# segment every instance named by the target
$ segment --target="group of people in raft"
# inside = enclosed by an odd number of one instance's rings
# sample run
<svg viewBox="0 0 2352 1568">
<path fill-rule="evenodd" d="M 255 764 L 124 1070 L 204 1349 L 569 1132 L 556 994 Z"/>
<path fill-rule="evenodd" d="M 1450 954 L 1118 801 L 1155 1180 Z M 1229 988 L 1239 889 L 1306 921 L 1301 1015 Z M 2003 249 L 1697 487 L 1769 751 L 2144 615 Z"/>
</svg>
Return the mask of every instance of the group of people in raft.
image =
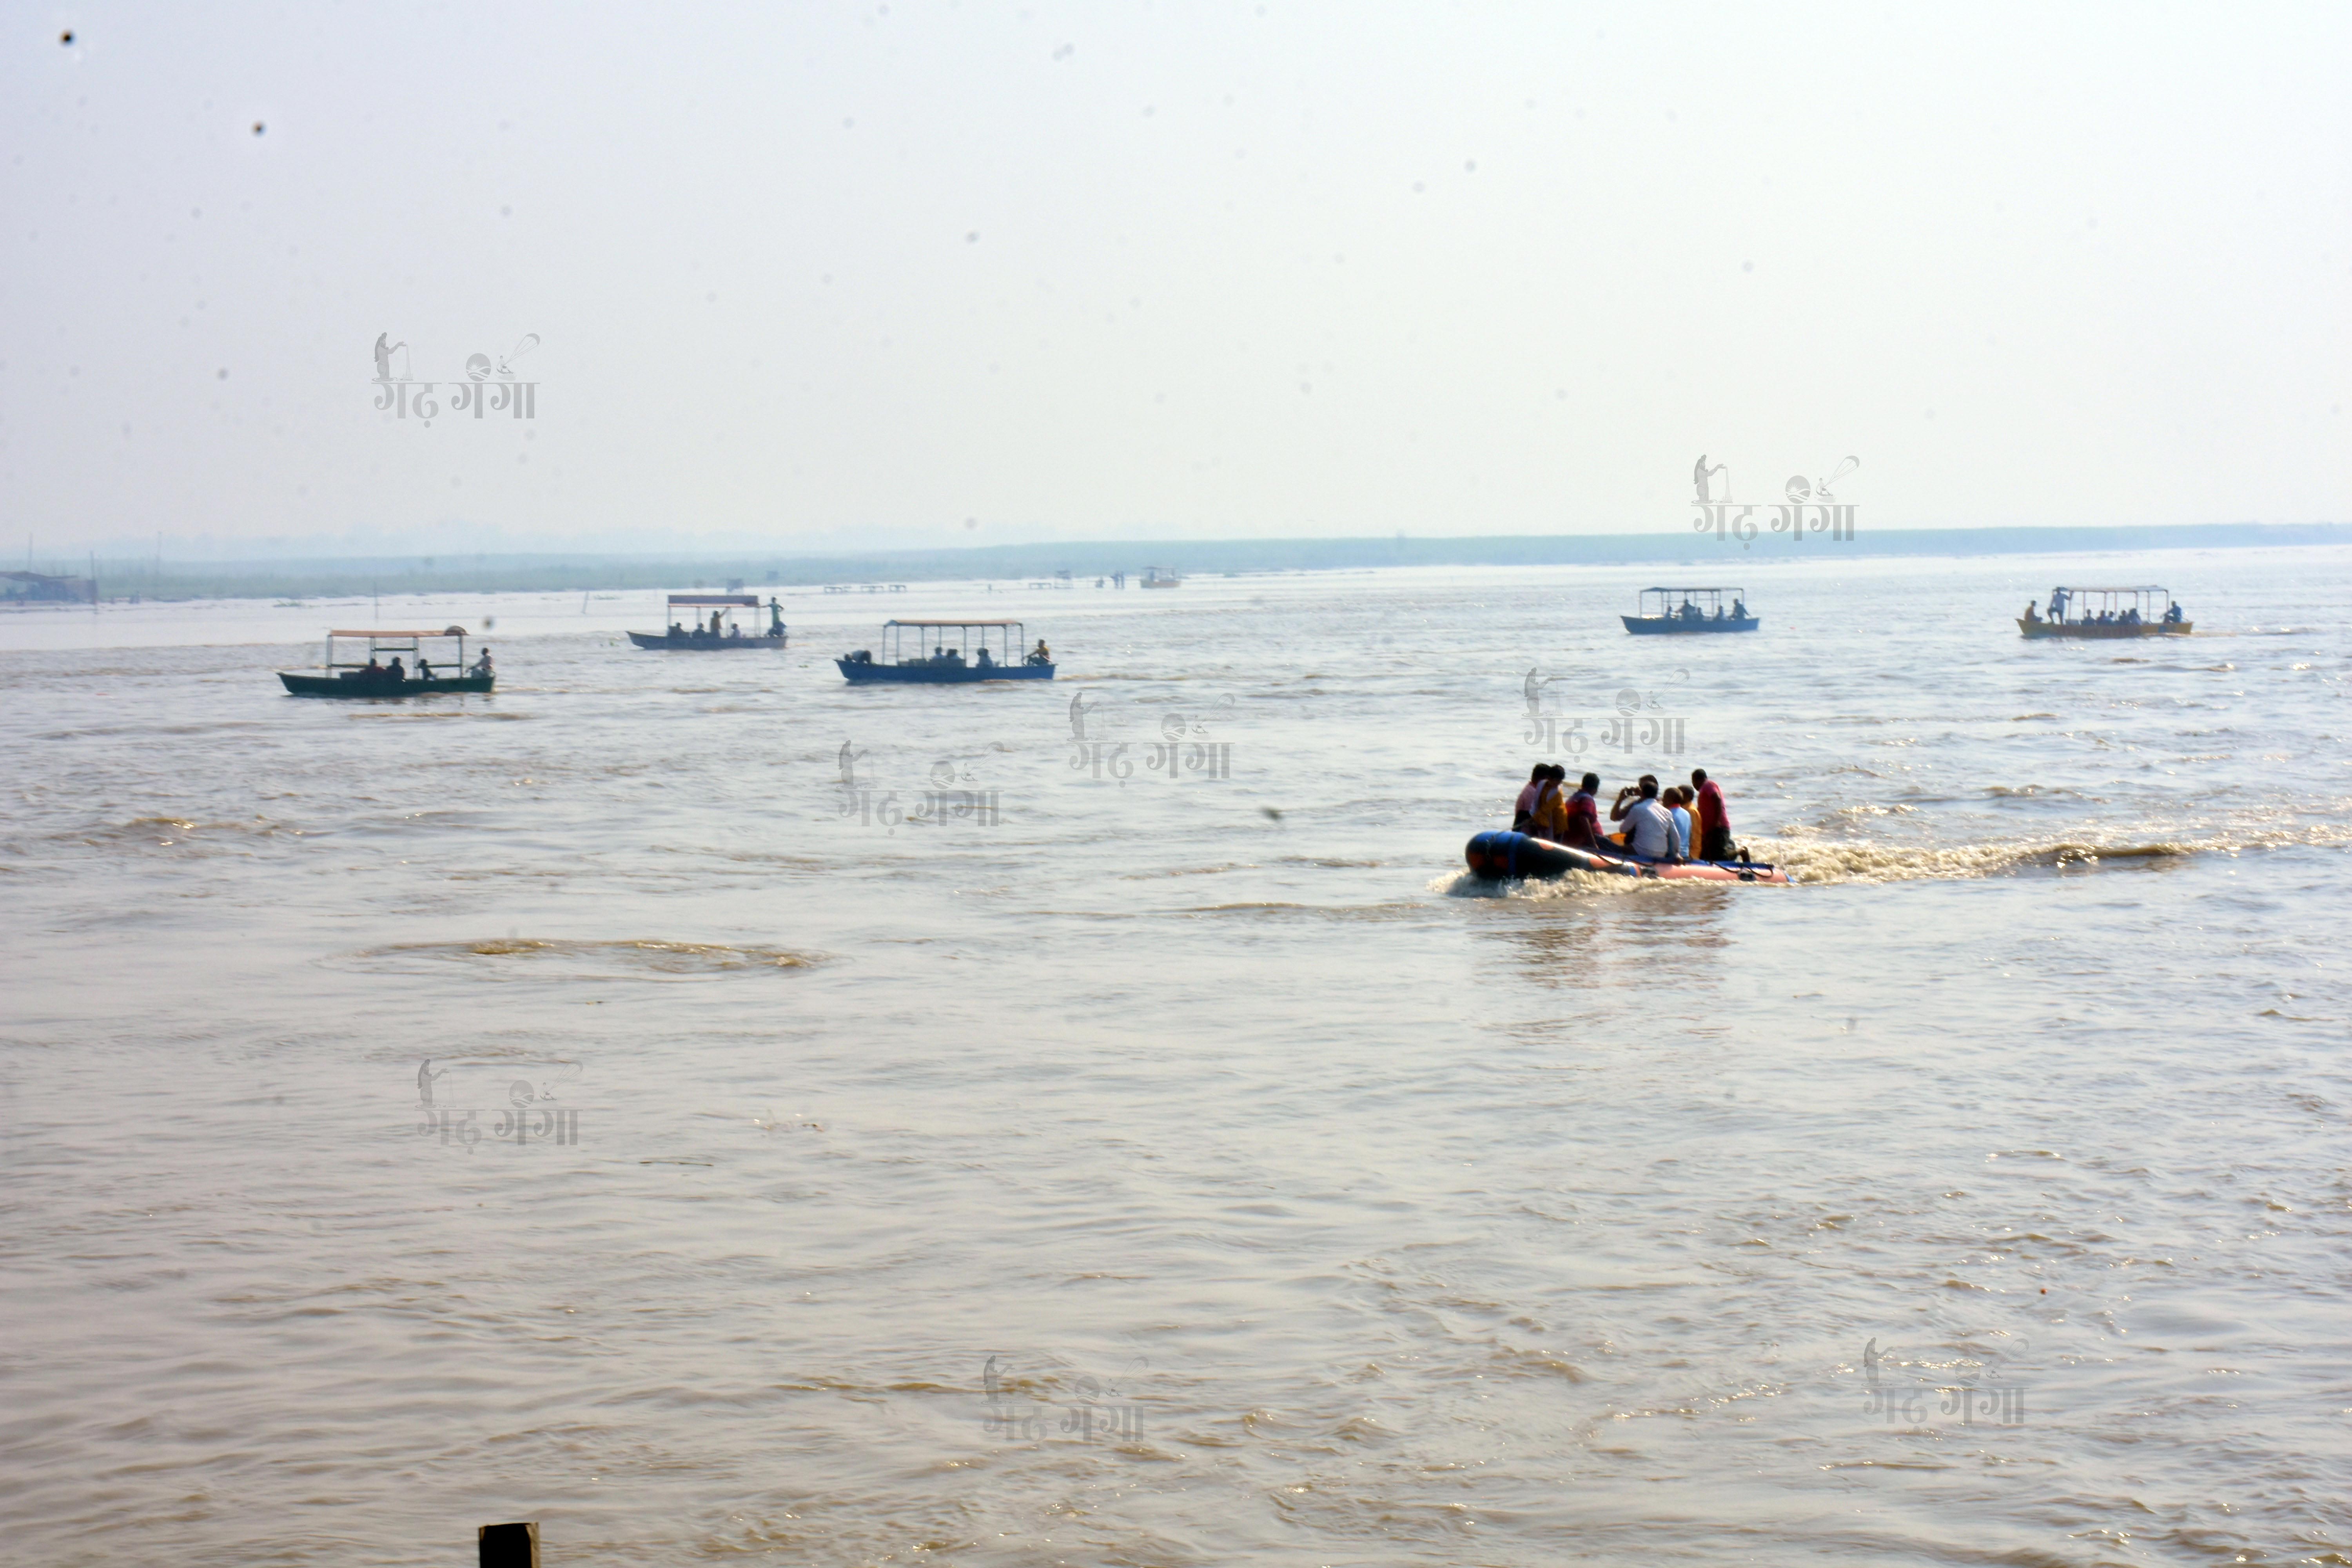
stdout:
<svg viewBox="0 0 2352 1568">
<path fill-rule="evenodd" d="M 1557 763 L 1538 763 L 1517 800 L 1512 830 L 1585 851 L 1664 863 L 1689 860 L 1725 861 L 1735 858 L 1727 807 L 1720 785 L 1709 780 L 1705 769 L 1694 769 L 1689 785 L 1661 786 L 1656 775 L 1644 773 L 1637 783 L 1618 790 L 1608 820 L 1624 825 L 1621 831 L 1603 832 L 1597 800 L 1601 776 L 1588 771 L 1573 794 L 1566 789 L 1566 769 Z"/>
</svg>

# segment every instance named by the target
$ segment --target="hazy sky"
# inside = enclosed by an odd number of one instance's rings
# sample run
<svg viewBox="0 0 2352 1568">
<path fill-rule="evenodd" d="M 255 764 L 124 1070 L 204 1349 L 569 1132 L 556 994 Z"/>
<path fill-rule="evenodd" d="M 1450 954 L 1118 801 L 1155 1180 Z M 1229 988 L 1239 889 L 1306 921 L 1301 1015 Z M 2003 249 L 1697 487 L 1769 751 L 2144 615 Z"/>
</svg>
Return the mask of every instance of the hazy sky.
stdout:
<svg viewBox="0 0 2352 1568">
<path fill-rule="evenodd" d="M 0 64 L 0 557 L 130 543 L 380 551 L 999 542 L 1061 537 L 1687 531 L 1700 452 L 1743 500 L 1860 458 L 1838 489 L 1864 526 L 2352 520 L 2352 6 L 1323 5 L 429 5 L 11 6 Z M 536 333 L 514 371 L 538 384 L 533 420 L 450 415 L 448 384 Z M 374 409 L 377 334 L 409 345 L 394 372 L 443 383 L 431 426 Z"/>
</svg>

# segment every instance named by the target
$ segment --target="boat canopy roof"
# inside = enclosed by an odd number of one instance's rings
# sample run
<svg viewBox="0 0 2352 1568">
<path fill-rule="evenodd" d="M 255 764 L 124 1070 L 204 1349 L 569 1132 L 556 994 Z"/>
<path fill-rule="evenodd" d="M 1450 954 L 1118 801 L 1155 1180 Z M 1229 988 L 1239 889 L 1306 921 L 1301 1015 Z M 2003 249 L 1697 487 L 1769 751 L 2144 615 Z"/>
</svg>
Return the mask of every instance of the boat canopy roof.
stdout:
<svg viewBox="0 0 2352 1568">
<path fill-rule="evenodd" d="M 669 605 L 759 607 L 761 601 L 757 595 L 672 594 L 667 598 Z"/>
<path fill-rule="evenodd" d="M 1705 594 L 1718 595 L 1726 593 L 1744 596 L 1744 588 L 1734 586 L 1654 586 L 1639 590 L 1644 594 Z"/>
<path fill-rule="evenodd" d="M 468 635 L 463 627 L 453 625 L 438 630 L 377 629 L 373 630 L 331 630 L 327 634 L 331 637 L 405 638 L 446 637 L 462 637 Z"/>
<path fill-rule="evenodd" d="M 886 626 L 933 628 L 1002 627 L 1018 627 L 1024 624 L 1019 620 L 946 620 L 926 619 L 892 619 L 885 623 Z"/>
<path fill-rule="evenodd" d="M 2058 590 L 2071 595 L 2090 594 L 2169 594 L 2169 589 L 2159 585 L 2141 585 L 2105 587 L 2098 586 L 2073 586 L 2062 585 Z"/>
</svg>

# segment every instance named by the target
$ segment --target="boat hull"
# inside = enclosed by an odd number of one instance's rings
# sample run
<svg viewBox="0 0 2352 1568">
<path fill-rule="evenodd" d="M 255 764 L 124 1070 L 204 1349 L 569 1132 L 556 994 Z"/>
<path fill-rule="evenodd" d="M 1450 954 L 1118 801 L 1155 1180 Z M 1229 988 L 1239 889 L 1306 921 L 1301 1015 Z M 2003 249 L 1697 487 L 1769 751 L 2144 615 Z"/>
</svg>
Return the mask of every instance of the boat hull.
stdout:
<svg viewBox="0 0 2352 1568">
<path fill-rule="evenodd" d="M 709 652 L 761 649 L 778 650 L 787 647 L 788 637 L 762 636 L 757 637 L 722 638 L 678 637 L 631 632 L 625 633 L 636 647 L 643 650 Z"/>
<path fill-rule="evenodd" d="M 2174 623 L 2148 622 L 2128 625 L 2110 623 L 2060 623 L 2042 620 L 2030 620 L 2020 617 L 2016 622 L 2022 636 L 2028 638 L 2114 639 L 2159 636 L 2187 636 L 2192 633 L 2193 623 L 2186 621 Z"/>
<path fill-rule="evenodd" d="M 839 658 L 835 661 L 845 679 L 853 684 L 960 684 L 1013 680 L 1051 680 L 1056 668 L 1051 664 L 992 665 L 987 667 L 932 663 L 893 665 Z"/>
<path fill-rule="evenodd" d="M 1465 847 L 1465 859 L 1473 874 L 1485 880 L 1559 877 L 1574 871 L 1654 879 L 1791 885 L 1790 875 L 1769 865 L 1726 861 L 1646 862 L 1626 857 L 1591 853 L 1515 832 L 1494 830 L 1475 835 Z"/>
<path fill-rule="evenodd" d="M 1755 631 L 1760 625 L 1760 618 L 1752 616 L 1736 620 L 1728 618 L 1719 621 L 1712 619 L 1683 620 L 1671 617 L 1620 616 L 1627 631 L 1634 635 L 1675 635 L 1720 634 Z"/>
<path fill-rule="evenodd" d="M 494 689 L 495 676 L 474 676 L 421 680 L 404 679 L 397 682 L 382 679 L 371 679 L 322 677 L 278 672 L 288 693 L 295 696 L 342 699 L 403 698 L 455 693 L 490 693 Z"/>
</svg>

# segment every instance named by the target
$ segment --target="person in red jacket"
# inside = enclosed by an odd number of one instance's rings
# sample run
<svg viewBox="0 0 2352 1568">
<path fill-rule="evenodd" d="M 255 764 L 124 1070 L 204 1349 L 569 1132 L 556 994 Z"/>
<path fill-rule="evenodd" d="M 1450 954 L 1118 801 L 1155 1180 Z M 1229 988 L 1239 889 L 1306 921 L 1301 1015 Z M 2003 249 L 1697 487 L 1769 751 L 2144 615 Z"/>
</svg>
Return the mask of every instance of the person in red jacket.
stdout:
<svg viewBox="0 0 2352 1568">
<path fill-rule="evenodd" d="M 1580 789 L 1565 800 L 1558 842 L 1573 848 L 1600 852 L 1614 847 L 1602 841 L 1595 795 L 1601 781 L 1597 773 L 1588 772 L 1582 777 Z"/>
<path fill-rule="evenodd" d="M 1697 858 L 1704 860 L 1728 860 L 1734 857 L 1728 817 L 1724 795 L 1719 784 L 1710 781 L 1704 769 L 1694 769 L 1690 780 L 1696 792 L 1695 812 L 1697 821 Z"/>
</svg>

